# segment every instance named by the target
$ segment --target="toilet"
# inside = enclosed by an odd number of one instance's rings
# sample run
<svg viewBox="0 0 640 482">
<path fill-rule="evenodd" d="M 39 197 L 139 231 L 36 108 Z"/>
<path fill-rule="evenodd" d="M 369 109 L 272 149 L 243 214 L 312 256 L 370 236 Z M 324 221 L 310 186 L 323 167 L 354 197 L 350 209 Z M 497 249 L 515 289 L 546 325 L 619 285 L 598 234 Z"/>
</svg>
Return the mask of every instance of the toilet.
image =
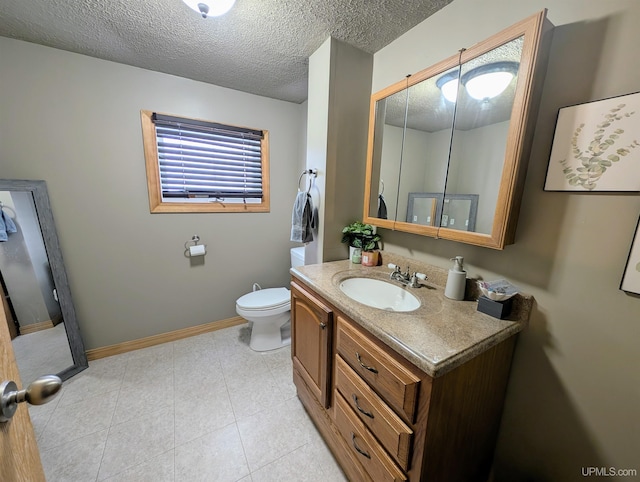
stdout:
<svg viewBox="0 0 640 482">
<path fill-rule="evenodd" d="M 290 292 L 288 288 L 280 287 L 276 288 L 259 289 L 244 295 L 236 300 L 236 310 L 237 314 L 252 323 L 250 346 L 254 351 L 267 351 L 276 349 L 290 344 L 290 320 Z M 291 267 L 304 266 L 304 247 L 291 248 Z"/>
</svg>

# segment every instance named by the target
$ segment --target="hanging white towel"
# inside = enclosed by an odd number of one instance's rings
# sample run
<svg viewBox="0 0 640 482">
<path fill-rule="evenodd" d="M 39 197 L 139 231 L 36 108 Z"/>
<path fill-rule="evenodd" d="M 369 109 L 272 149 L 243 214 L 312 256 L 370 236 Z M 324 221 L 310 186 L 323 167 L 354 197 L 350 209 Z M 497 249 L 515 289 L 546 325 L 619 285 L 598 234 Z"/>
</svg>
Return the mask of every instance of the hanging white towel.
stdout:
<svg viewBox="0 0 640 482">
<path fill-rule="evenodd" d="M 11 217 L 0 208 L 0 242 L 7 241 L 8 239 L 8 233 L 16 233 L 17 231 L 16 226 Z"/>
<path fill-rule="evenodd" d="M 310 194 L 306 192 L 299 192 L 296 197 L 292 212 L 292 218 L 291 241 L 306 243 L 313 241 L 313 233 L 312 231 L 315 226 L 314 216 L 312 202 Z"/>
</svg>

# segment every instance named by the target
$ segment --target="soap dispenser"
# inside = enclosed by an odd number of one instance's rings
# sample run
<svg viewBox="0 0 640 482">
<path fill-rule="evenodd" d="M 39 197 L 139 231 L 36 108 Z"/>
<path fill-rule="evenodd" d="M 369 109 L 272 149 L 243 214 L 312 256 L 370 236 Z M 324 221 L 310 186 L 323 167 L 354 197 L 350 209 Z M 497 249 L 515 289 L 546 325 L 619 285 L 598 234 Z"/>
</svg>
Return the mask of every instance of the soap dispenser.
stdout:
<svg viewBox="0 0 640 482">
<path fill-rule="evenodd" d="M 464 299 L 466 284 L 466 272 L 463 268 L 463 256 L 458 256 L 450 259 L 455 262 L 453 268 L 449 270 L 447 281 L 444 294 L 448 298 L 455 300 L 462 300 Z"/>
</svg>

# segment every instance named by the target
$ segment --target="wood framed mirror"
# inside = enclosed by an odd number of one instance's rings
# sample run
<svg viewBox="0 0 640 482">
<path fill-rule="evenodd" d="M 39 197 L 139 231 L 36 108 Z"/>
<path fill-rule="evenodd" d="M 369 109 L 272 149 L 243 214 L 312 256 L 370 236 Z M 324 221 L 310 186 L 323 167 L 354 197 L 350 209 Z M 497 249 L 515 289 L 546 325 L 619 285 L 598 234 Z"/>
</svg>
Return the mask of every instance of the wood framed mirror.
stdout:
<svg viewBox="0 0 640 482">
<path fill-rule="evenodd" d="M 3 305 L 12 335 L 20 375 L 25 386 L 39 376 L 45 374 L 55 374 L 66 380 L 89 366 L 77 320 L 45 182 L 40 180 L 14 180 L 0 179 L 0 199 L 4 216 L 8 216 L 15 227 L 0 244 L 0 270 L 3 292 Z"/>
<path fill-rule="evenodd" d="M 365 190 L 364 222 L 385 228 L 498 249 L 513 243 L 536 114 L 537 101 L 545 68 L 552 26 L 544 10 L 487 39 L 372 95 L 371 102 Z M 434 193 L 435 197 L 444 200 L 473 193 L 477 210 L 472 229 L 466 224 L 451 223 L 451 216 L 442 209 L 435 209 L 436 220 L 415 222 L 409 213 L 410 193 Z M 378 187 L 381 180 L 385 181 L 387 206 L 394 206 L 385 220 L 377 216 L 379 200 Z M 486 85 L 495 88 L 500 82 L 499 75 L 506 79 L 496 92 L 483 91 L 481 79 L 492 78 Z M 401 99 L 405 99 L 405 110 L 401 112 Z M 394 121 L 389 114 L 389 105 L 395 106 L 392 110 Z"/>
</svg>

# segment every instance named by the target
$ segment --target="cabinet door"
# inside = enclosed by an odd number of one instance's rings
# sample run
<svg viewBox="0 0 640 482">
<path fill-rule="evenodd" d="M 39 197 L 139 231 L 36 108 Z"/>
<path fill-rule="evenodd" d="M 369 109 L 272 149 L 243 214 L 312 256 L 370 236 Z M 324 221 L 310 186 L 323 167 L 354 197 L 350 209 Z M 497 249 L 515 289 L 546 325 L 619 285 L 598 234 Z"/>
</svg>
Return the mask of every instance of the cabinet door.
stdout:
<svg viewBox="0 0 640 482">
<path fill-rule="evenodd" d="M 398 181 L 400 177 L 400 165 L 397 161 L 402 155 L 402 141 L 404 133 L 406 114 L 407 90 L 404 86 L 400 87 L 393 86 L 372 99 L 371 112 L 372 120 L 370 124 L 369 145 L 371 161 L 371 180 L 366 184 L 370 189 L 368 193 L 369 202 L 368 206 L 370 216 L 387 227 L 392 227 L 396 218 L 398 195 Z M 388 224 L 384 224 L 388 218 Z"/>
<path fill-rule="evenodd" d="M 292 353 L 293 365 L 318 401 L 327 409 L 330 404 L 330 392 L 331 354 L 330 345 L 333 322 L 333 311 L 317 297 L 297 283 L 292 280 L 291 287 L 292 300 L 291 305 L 292 329 Z"/>
</svg>

